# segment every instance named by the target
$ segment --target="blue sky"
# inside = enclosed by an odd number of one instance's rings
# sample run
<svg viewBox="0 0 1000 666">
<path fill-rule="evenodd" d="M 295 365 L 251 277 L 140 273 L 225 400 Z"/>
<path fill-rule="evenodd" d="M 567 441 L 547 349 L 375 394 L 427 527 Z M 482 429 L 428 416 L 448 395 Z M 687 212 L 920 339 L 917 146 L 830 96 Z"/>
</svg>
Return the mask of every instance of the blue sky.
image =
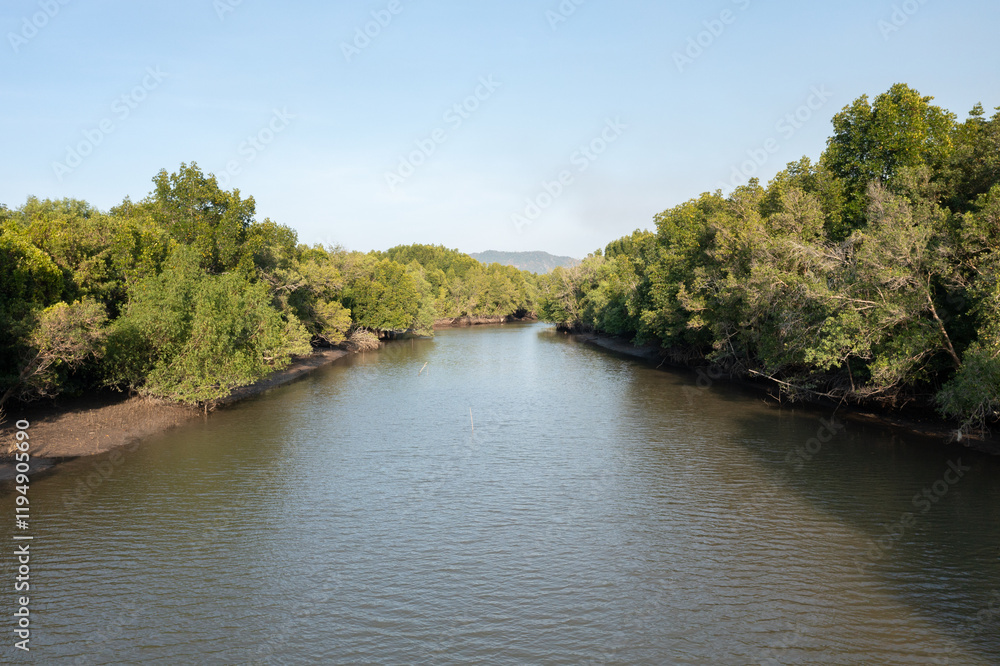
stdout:
<svg viewBox="0 0 1000 666">
<path fill-rule="evenodd" d="M 653 214 L 751 173 L 767 181 L 789 161 L 822 153 L 834 113 L 862 94 L 876 95 L 897 82 L 907 83 L 963 118 L 977 101 L 989 109 L 1000 106 L 1000 4 L 992 0 L 854 0 L 806 3 L 780 0 L 717 0 L 685 3 L 636 0 L 507 0 L 503 2 L 388 0 L 345 2 L 238 0 L 178 0 L 162 3 L 109 0 L 7 0 L 2 6 L 0 113 L 3 117 L 0 202 L 16 208 L 29 196 L 83 198 L 102 209 L 149 194 L 154 174 L 190 161 L 256 200 L 258 215 L 296 228 L 301 240 L 369 250 L 418 241 L 466 250 L 540 250 L 580 257 L 635 228 L 651 228 Z"/>
</svg>

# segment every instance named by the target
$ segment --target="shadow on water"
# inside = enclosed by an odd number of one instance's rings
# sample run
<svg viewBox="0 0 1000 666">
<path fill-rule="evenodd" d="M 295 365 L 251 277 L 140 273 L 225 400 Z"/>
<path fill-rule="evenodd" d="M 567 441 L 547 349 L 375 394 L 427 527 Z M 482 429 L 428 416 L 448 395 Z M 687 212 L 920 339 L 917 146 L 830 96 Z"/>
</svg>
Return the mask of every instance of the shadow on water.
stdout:
<svg viewBox="0 0 1000 666">
<path fill-rule="evenodd" d="M 831 541 L 839 539 L 837 571 L 841 578 L 830 586 L 844 603 L 877 592 L 892 597 L 910 614 L 935 629 L 949 645 L 928 663 L 960 663 L 969 657 L 996 664 L 1000 659 L 1000 483 L 1000 458 L 895 429 L 843 419 L 823 409 L 767 405 L 758 391 L 721 382 L 701 382 L 693 372 L 654 370 L 649 363 L 600 349 L 601 355 L 619 357 L 633 369 L 630 403 L 641 413 L 661 415 L 667 435 L 654 431 L 647 435 L 646 452 L 673 468 L 696 465 L 705 485 L 726 485 L 727 517 L 713 517 L 726 529 L 767 530 L 778 520 L 802 520 L 801 509 L 788 510 L 789 502 L 807 507 L 807 513 L 832 532 Z M 662 479 L 652 478 L 652 492 L 671 493 L 672 489 L 658 490 Z M 540 339 L 566 342 L 566 338 L 540 335 Z M 775 566 L 795 568 L 795 562 L 774 562 Z M 801 538 L 828 538 L 823 532 Z M 703 490 L 706 502 L 713 491 Z"/>
<path fill-rule="evenodd" d="M 828 418 L 822 421 L 811 412 L 798 417 L 794 431 L 770 438 L 780 414 L 742 414 L 733 420 L 745 434 L 736 440 L 759 466 L 768 483 L 763 492 L 751 500 L 767 505 L 773 492 L 796 494 L 818 513 L 826 514 L 861 535 L 861 543 L 851 562 L 861 580 L 872 577 L 921 617 L 938 626 L 943 634 L 962 643 L 967 649 L 995 663 L 1000 659 L 1000 490 L 1000 458 L 887 428 Z"/>
<path fill-rule="evenodd" d="M 567 339 L 549 328 L 514 326 L 440 332 L 436 339 L 398 341 L 375 353 L 349 356 L 300 380 L 171 432 L 124 453 L 74 461 L 32 487 L 40 561 L 38 598 L 48 604 L 39 646 L 62 658 L 99 653 L 135 663 L 193 663 L 212 653 L 228 663 L 333 659 L 415 664 L 431 648 L 436 663 L 471 663 L 517 655 L 506 663 L 541 663 L 560 653 L 568 664 L 604 656 L 609 663 L 911 663 L 954 655 L 951 663 L 998 663 L 1000 656 L 1000 496 L 997 460 L 862 424 L 849 423 L 827 438 L 820 413 L 766 406 L 759 395 L 721 383 L 699 387 L 696 375 L 662 371 Z M 913 499 L 939 490 L 926 512 Z"/>
</svg>

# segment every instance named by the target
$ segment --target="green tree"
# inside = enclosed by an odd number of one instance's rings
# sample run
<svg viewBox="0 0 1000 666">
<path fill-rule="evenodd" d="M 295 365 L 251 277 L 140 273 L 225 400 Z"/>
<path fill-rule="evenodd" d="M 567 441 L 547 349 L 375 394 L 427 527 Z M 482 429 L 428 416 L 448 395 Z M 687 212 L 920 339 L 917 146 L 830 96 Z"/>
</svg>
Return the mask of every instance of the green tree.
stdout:
<svg viewBox="0 0 1000 666">
<path fill-rule="evenodd" d="M 959 366 L 959 358 L 940 311 L 937 288 L 953 279 L 952 250 L 941 231 L 947 211 L 927 202 L 912 202 L 874 183 L 869 192 L 868 227 L 853 233 L 844 247 L 839 265 L 829 279 L 835 292 L 830 298 L 840 303 L 825 324 L 819 340 L 806 358 L 820 367 L 844 367 L 852 370 L 852 360 L 861 361 L 851 379 L 853 398 L 879 398 L 894 403 L 913 383 L 933 380 L 938 373 Z"/>
<path fill-rule="evenodd" d="M 711 344 L 711 338 L 704 315 L 707 307 L 701 294 L 701 283 L 706 279 L 705 270 L 711 262 L 708 252 L 718 228 L 726 223 L 721 219 L 728 207 L 724 198 L 718 193 L 704 193 L 699 197 L 655 216 L 657 231 L 657 255 L 649 268 L 650 291 L 648 304 L 641 314 L 642 336 L 659 340 L 667 347 L 691 347 L 702 350 Z"/>
<path fill-rule="evenodd" d="M 12 397 L 28 400 L 39 397 L 54 396 L 63 391 L 67 385 L 68 375 L 88 361 L 98 359 L 103 355 L 107 316 L 103 306 L 92 300 L 84 300 L 69 304 L 60 302 L 43 310 L 38 318 L 37 324 L 28 338 L 32 355 L 24 364 L 17 378 L 0 397 L 0 408 Z"/>
<path fill-rule="evenodd" d="M 943 165 L 951 153 L 955 115 L 931 103 L 933 97 L 925 97 L 904 84 L 896 84 L 869 104 L 867 96 L 860 97 L 833 118 L 834 134 L 829 140 L 823 159 L 835 175 L 844 180 L 847 194 L 846 216 L 852 229 L 863 224 L 867 187 L 874 181 L 889 183 L 902 168 L 928 165 L 936 169 Z"/>
<path fill-rule="evenodd" d="M 954 136 L 954 149 L 947 164 L 943 178 L 948 182 L 947 193 L 947 203 L 954 212 L 966 212 L 974 208 L 978 198 L 988 193 L 1000 180 L 1000 106 L 992 117 L 987 119 L 981 104 L 976 104 L 966 121 L 957 127 Z"/>
<path fill-rule="evenodd" d="M 0 334 L 0 394 L 5 393 L 22 382 L 21 373 L 32 354 L 29 337 L 37 322 L 37 316 L 43 309 L 60 301 L 65 293 L 64 274 L 48 254 L 34 245 L 22 231 L 15 217 L 5 219 L 0 228 Z"/>
<path fill-rule="evenodd" d="M 315 329 L 311 331 L 313 335 L 329 345 L 333 346 L 343 343 L 347 338 L 352 325 L 351 312 L 337 300 L 321 301 L 316 302 L 313 311 L 313 316 L 311 322 L 315 325 Z"/>
<path fill-rule="evenodd" d="M 228 270 L 238 269 L 248 274 L 252 273 L 255 259 L 261 251 L 260 243 L 247 243 L 254 238 L 251 233 L 255 212 L 254 197 L 242 198 L 239 190 L 223 191 L 213 175 L 204 175 L 196 164 L 182 164 L 177 172 L 170 174 L 162 169 L 153 180 L 155 188 L 150 197 L 137 207 L 142 210 L 149 211 L 160 226 L 167 230 L 177 242 L 193 247 L 197 252 L 201 266 L 211 273 L 220 274 Z"/>
<path fill-rule="evenodd" d="M 200 258 L 194 249 L 182 246 L 173 252 L 160 275 L 142 280 L 130 293 L 130 302 L 125 315 L 116 322 L 109 343 L 108 382 L 127 385 L 143 392 L 189 403 L 202 402 L 222 397 L 238 386 L 249 384 L 286 365 L 292 356 L 309 352 L 308 334 L 294 316 L 284 316 L 271 305 L 272 296 L 262 282 L 251 283 L 240 273 L 232 272 L 213 276 L 200 266 Z"/>
<path fill-rule="evenodd" d="M 548 274 L 540 277 L 539 315 L 543 320 L 553 322 L 573 329 L 591 329 L 592 325 L 585 320 L 585 300 L 590 291 L 595 287 L 597 274 L 605 259 L 599 252 L 586 257 L 580 264 L 569 268 L 558 267 Z"/>
<path fill-rule="evenodd" d="M 419 308 L 419 294 L 413 279 L 407 272 L 406 267 L 394 261 L 382 259 L 375 264 L 370 272 L 359 276 L 349 284 L 346 301 L 352 312 L 352 318 L 357 326 L 376 331 L 402 331 L 411 328 Z"/>
<path fill-rule="evenodd" d="M 1000 417 L 1000 185 L 995 185 L 988 193 L 978 198 L 974 210 L 962 216 L 960 236 L 966 293 L 971 302 L 970 311 L 975 320 L 974 338 L 963 354 L 961 365 L 956 374 L 938 393 L 937 402 L 944 415 L 961 420 L 965 426 L 984 426 Z"/>
</svg>

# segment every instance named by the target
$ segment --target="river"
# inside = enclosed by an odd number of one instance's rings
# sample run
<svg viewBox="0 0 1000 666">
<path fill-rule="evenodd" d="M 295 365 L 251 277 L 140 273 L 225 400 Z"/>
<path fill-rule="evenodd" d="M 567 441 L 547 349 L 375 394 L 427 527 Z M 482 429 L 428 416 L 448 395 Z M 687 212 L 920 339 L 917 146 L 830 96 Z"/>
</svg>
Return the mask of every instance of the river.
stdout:
<svg viewBox="0 0 1000 666">
<path fill-rule="evenodd" d="M 394 343 L 381 352 L 348 357 L 299 381 L 142 443 L 124 453 L 70 462 L 32 484 L 32 656 L 37 663 L 724 664 L 1000 664 L 1000 461 L 810 409 L 767 406 L 758 394 L 596 350 L 538 324 L 442 331 L 433 339 Z M 16 575 L 9 546 L 1 564 L 5 582 Z"/>
</svg>

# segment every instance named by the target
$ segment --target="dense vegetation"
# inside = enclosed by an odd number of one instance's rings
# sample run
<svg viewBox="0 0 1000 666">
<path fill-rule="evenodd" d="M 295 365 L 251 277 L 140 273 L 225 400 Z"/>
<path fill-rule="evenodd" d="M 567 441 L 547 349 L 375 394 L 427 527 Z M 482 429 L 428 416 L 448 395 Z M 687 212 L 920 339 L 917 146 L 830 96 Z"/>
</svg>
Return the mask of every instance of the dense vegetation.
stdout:
<svg viewBox="0 0 1000 666">
<path fill-rule="evenodd" d="M 465 316 L 500 317 L 534 311 L 561 325 L 658 343 L 676 363 L 715 365 L 721 372 L 773 381 L 789 398 L 825 398 L 858 403 L 931 405 L 968 426 L 997 422 L 1000 407 L 1000 111 L 989 118 L 978 104 L 964 121 L 903 84 L 871 100 L 862 97 L 833 117 L 833 134 L 819 160 L 793 162 L 764 187 L 756 179 L 728 194 L 709 192 L 655 216 L 656 231 L 636 231 L 575 265 L 540 276 L 436 246 L 414 245 L 367 253 L 299 244 L 293 229 L 256 217 L 254 200 L 221 188 L 193 164 L 157 174 L 149 197 L 102 212 L 82 201 L 30 199 L 16 211 L 0 205 L 0 403 L 108 386 L 188 402 L 207 402 L 255 380 L 317 346 L 351 345 L 399 331 L 429 333 L 435 320 Z"/>
<path fill-rule="evenodd" d="M 851 402 L 934 405 L 945 416 L 962 420 L 967 427 L 997 421 L 1000 407 L 1000 112 L 988 118 L 979 104 L 964 122 L 901 83 L 872 100 L 862 97 L 833 117 L 833 135 L 817 164 L 806 158 L 789 165 L 764 188 L 756 179 L 728 194 L 707 193 L 655 216 L 656 231 L 636 231 L 588 257 L 580 266 L 542 277 L 539 314 L 552 322 L 661 344 L 675 361 L 690 364 L 710 363 L 733 375 L 764 378 L 793 398 L 827 398 Z"/>
<path fill-rule="evenodd" d="M 557 256 L 543 251 L 525 252 L 509 252 L 490 250 L 479 253 L 471 253 L 470 256 L 485 264 L 497 263 L 512 266 L 531 273 L 546 274 L 558 267 L 571 267 L 579 264 L 580 260 L 565 256 Z"/>
<path fill-rule="evenodd" d="M 288 364 L 292 356 L 308 353 L 313 347 L 349 344 L 404 330 L 429 335 L 435 319 L 465 316 L 505 316 L 534 310 L 535 276 L 501 265 L 485 266 L 456 250 L 420 245 L 367 253 L 299 244 L 294 230 L 268 220 L 256 221 L 254 200 L 221 188 L 193 164 L 172 174 L 162 171 L 154 178 L 154 191 L 138 204 L 128 200 L 105 213 L 77 200 L 42 201 L 32 198 L 15 211 L 0 205 L 0 407 L 10 399 L 24 400 L 105 386 L 192 403 L 211 401 Z"/>
</svg>

